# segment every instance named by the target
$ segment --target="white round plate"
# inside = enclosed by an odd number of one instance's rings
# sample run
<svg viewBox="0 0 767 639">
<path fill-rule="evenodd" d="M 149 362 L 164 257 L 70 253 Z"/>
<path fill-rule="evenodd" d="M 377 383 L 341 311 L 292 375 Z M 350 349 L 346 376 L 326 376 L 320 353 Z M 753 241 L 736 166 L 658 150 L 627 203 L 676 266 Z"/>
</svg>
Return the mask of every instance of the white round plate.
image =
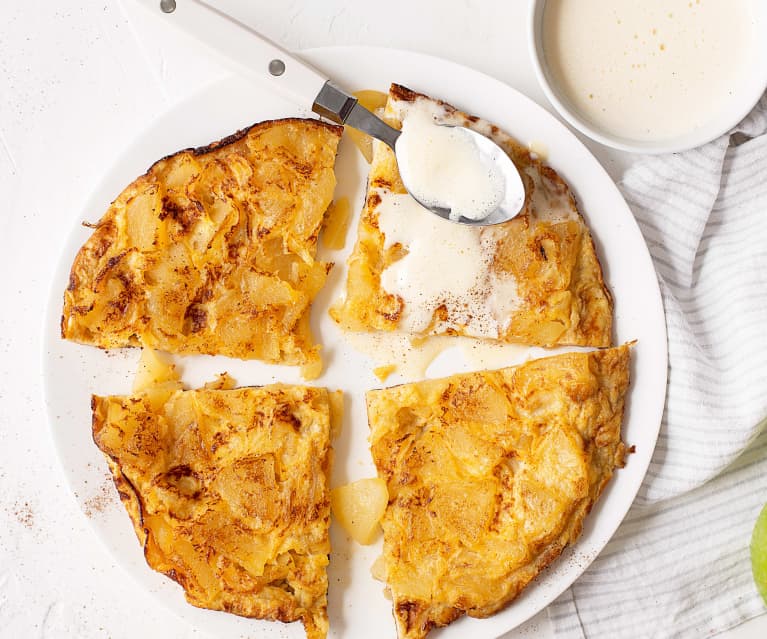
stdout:
<svg viewBox="0 0 767 639">
<path fill-rule="evenodd" d="M 632 502 L 646 471 L 659 429 L 664 402 L 667 363 L 665 323 L 657 279 L 644 241 L 628 208 L 611 179 L 585 147 L 554 117 L 517 91 L 476 71 L 439 59 L 409 52 L 363 47 L 334 47 L 306 51 L 305 58 L 350 90 L 373 88 L 385 91 L 393 80 L 446 101 L 498 124 L 523 142 L 546 146 L 549 162 L 572 187 L 594 236 L 607 281 L 615 297 L 615 343 L 638 340 L 633 352 L 632 381 L 623 432 L 626 443 L 637 446 L 625 469 L 619 470 L 585 523 L 582 538 L 502 612 L 485 620 L 462 618 L 440 634 L 444 639 L 462 637 L 493 638 L 519 625 L 547 605 L 579 576 L 612 536 Z M 91 232 L 79 223 L 97 220 L 120 191 L 158 158 L 182 148 L 203 145 L 257 121 L 306 113 L 263 87 L 248 86 L 234 77 L 209 87 L 161 117 L 122 154 L 73 221 L 74 228 L 66 243 L 49 301 L 43 366 L 52 435 L 65 473 L 84 514 L 117 561 L 144 586 L 189 622 L 218 636 L 304 637 L 300 624 L 285 625 L 197 609 L 185 604 L 181 587 L 147 568 L 128 518 L 110 484 L 106 463 L 91 440 L 90 394 L 128 394 L 139 353 L 137 348 L 108 352 L 60 340 L 59 329 L 62 299 L 72 258 Z M 337 441 L 332 486 L 376 474 L 368 451 L 364 391 L 381 385 L 372 372 L 372 362 L 352 348 L 326 313 L 329 306 L 340 294 L 346 274 L 345 259 L 354 244 L 354 221 L 345 249 L 323 256 L 337 262 L 328 283 L 315 304 L 312 320 L 316 338 L 322 343 L 326 371 L 314 384 L 343 389 L 347 397 L 344 430 Z M 334 523 L 331 528 L 332 553 L 329 571 L 330 637 L 391 638 L 395 633 L 389 603 L 382 594 L 382 585 L 371 577 L 368 569 L 380 552 L 380 543 L 365 548 L 356 544 Z M 218 357 L 201 356 L 179 359 L 184 381 L 193 388 L 226 370 L 241 384 L 302 383 L 297 370 Z M 348 195 L 355 211 L 361 209 L 367 168 L 354 147 L 344 138 L 339 152 L 337 197 Z M 446 351 L 427 372 L 430 377 L 471 369 L 458 350 Z M 540 349 L 531 349 L 535 356 L 547 354 Z"/>
</svg>

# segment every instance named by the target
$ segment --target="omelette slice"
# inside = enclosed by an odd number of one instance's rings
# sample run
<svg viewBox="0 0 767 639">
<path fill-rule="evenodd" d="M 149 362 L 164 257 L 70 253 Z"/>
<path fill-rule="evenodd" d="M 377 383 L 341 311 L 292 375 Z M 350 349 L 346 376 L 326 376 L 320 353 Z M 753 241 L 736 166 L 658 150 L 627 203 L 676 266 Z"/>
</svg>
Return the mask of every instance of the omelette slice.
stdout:
<svg viewBox="0 0 767 639">
<path fill-rule="evenodd" d="M 367 396 L 371 449 L 379 476 L 387 482 L 389 502 L 381 523 L 384 531 L 383 576 L 391 595 L 399 639 L 423 639 L 432 628 L 446 625 L 460 616 L 487 617 L 499 611 L 520 594 L 527 584 L 581 534 L 583 521 L 616 469 L 623 466 L 626 452 L 620 432 L 629 375 L 629 346 L 604 350 L 564 354 L 527 362 L 517 367 L 463 374 L 368 392 Z"/>
<path fill-rule="evenodd" d="M 310 306 L 332 265 L 315 260 L 318 235 L 335 187 L 334 164 L 342 129 L 316 120 L 287 119 L 263 122 L 203 148 L 188 149 L 162 159 L 127 187 L 109 207 L 74 260 L 65 294 L 61 330 L 63 338 L 104 348 L 142 346 L 180 354 L 216 354 L 306 367 L 307 377 L 316 376 L 321 368 L 319 347 L 313 343 L 309 327 Z"/>
<path fill-rule="evenodd" d="M 439 123 L 466 126 L 496 141 L 509 155 L 521 173 L 527 195 L 523 211 L 510 222 L 480 229 L 453 225 L 430 214 L 408 197 L 401 181 L 393 152 L 384 144 L 375 142 L 366 199 L 358 229 L 358 238 L 349 262 L 345 299 L 330 314 L 348 331 L 399 330 L 414 334 L 457 334 L 506 342 L 545 346 L 570 345 L 610 346 L 611 342 L 612 304 L 590 234 L 568 186 L 552 168 L 496 126 L 397 84 L 391 86 L 383 117 L 398 130 L 409 117 L 428 117 Z M 455 260 L 470 253 L 474 258 Z"/>
<path fill-rule="evenodd" d="M 326 570 L 329 552 L 329 473 L 332 460 L 330 405 L 335 398 L 325 389 L 282 385 L 221 390 L 169 390 L 166 383 L 131 396 L 92 397 L 94 441 L 108 460 L 119 494 L 130 516 L 149 566 L 178 582 L 184 588 L 188 602 L 198 607 L 230 612 L 242 616 L 286 622 L 302 621 L 309 639 L 323 639 L 328 631 Z"/>
</svg>

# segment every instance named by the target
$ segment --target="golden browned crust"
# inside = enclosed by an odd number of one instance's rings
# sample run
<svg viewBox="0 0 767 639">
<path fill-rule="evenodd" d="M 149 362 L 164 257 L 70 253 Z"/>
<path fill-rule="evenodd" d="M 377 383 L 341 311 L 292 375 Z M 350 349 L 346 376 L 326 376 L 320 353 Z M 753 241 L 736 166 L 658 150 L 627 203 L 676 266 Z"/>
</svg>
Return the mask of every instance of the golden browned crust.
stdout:
<svg viewBox="0 0 767 639">
<path fill-rule="evenodd" d="M 324 283 L 330 264 L 314 261 L 318 233 L 335 185 L 333 166 L 342 129 L 315 120 L 287 119 L 259 123 L 205 147 L 183 150 L 158 161 L 119 195 L 98 223 L 74 261 L 65 295 L 61 329 L 64 338 L 105 348 L 142 345 L 170 352 L 217 354 L 289 364 L 319 364 L 319 348 L 314 344 L 308 327 L 311 302 Z"/>
<path fill-rule="evenodd" d="M 515 140 L 495 126 L 462 112 L 447 104 L 394 84 L 391 89 L 384 117 L 393 127 L 401 128 L 401 116 L 411 103 L 422 100 L 438 107 L 442 120 L 478 130 L 498 143 L 514 161 L 525 183 L 527 196 L 523 212 L 508 223 L 487 228 L 481 232 L 496 245 L 492 271 L 502 279 L 514 278 L 521 303 L 510 315 L 497 336 L 500 341 L 546 346 L 566 344 L 600 346 L 610 346 L 612 337 L 612 300 L 604 281 L 592 239 L 569 188 L 557 173 Z M 399 328 L 405 306 L 402 299 L 384 290 L 380 283 L 382 270 L 402 256 L 402 252 L 385 247 L 385 237 L 378 227 L 377 216 L 382 192 L 405 193 L 393 153 L 384 144 L 376 144 L 368 182 L 368 191 L 358 230 L 358 239 L 349 261 L 346 296 L 342 305 L 331 311 L 333 318 L 349 330 L 394 330 Z M 437 308 L 427 334 L 471 334 L 465 325 L 444 316 L 444 309 Z"/>
<path fill-rule="evenodd" d="M 446 625 L 464 613 L 477 618 L 492 615 L 517 597 L 527 584 L 581 535 L 583 520 L 617 467 L 623 466 L 626 450 L 620 435 L 625 395 L 629 381 L 629 346 L 584 353 L 570 353 L 532 361 L 517 367 L 464 374 L 368 392 L 367 396 L 371 449 L 378 473 L 387 483 L 390 501 L 383 519 L 385 580 L 392 596 L 393 610 L 400 639 L 423 639 L 431 628 Z"/>
<path fill-rule="evenodd" d="M 177 581 L 184 588 L 187 600 L 195 606 L 251 617 L 288 622 L 302 620 L 309 639 L 323 639 L 328 632 L 326 567 L 330 550 L 328 485 L 331 462 L 329 397 L 326 389 L 281 385 L 258 388 L 186 391 L 153 389 L 134 396 L 92 397 L 94 441 L 108 459 L 116 486 L 133 524 L 149 566 Z"/>
</svg>

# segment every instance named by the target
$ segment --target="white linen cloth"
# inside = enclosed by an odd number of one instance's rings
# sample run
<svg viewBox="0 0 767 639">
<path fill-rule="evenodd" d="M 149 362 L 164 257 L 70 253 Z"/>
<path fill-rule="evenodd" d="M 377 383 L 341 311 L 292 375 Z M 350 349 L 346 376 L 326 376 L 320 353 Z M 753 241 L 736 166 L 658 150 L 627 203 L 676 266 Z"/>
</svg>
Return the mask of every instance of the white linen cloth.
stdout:
<svg viewBox="0 0 767 639">
<path fill-rule="evenodd" d="M 613 539 L 580 579 L 548 609 L 557 639 L 628 638 L 697 638 L 710 636 L 767 611 L 752 581 L 748 548 L 752 526 L 767 497 L 767 430 L 760 435 L 767 413 L 767 93 L 752 112 L 734 131 L 700 148 L 673 155 L 648 157 L 628 170 L 619 185 L 644 234 L 658 274 L 666 314 L 669 352 L 669 382 L 660 436 L 649 470 L 635 503 Z"/>
</svg>

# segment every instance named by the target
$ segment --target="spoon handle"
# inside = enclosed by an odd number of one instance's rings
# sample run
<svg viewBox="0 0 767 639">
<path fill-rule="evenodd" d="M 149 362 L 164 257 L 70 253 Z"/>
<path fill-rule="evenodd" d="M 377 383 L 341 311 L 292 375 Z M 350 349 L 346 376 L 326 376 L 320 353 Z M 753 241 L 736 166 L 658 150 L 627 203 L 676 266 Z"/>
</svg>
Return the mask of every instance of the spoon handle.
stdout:
<svg viewBox="0 0 767 639">
<path fill-rule="evenodd" d="M 171 25 L 207 46 L 237 71 L 257 81 L 265 82 L 282 96 L 303 108 L 311 107 L 312 111 L 338 124 L 349 124 L 386 143 L 392 148 L 400 132 L 386 124 L 359 104 L 356 98 L 330 82 L 327 76 L 253 30 L 200 0 L 186 0 L 178 3 L 174 0 L 134 0 Z"/>
<path fill-rule="evenodd" d="M 382 141 L 394 150 L 396 141 L 401 132 L 387 124 L 380 118 L 360 104 L 357 99 L 328 81 L 316 97 L 312 108 L 314 112 L 338 124 L 346 124 Z"/>
<path fill-rule="evenodd" d="M 134 0 L 139 4 L 150 10 L 167 24 L 171 25 L 207 46 L 237 71 L 257 81 L 265 82 L 283 97 L 306 109 L 312 105 L 327 81 L 327 76 L 253 30 L 216 9 L 198 0 Z"/>
</svg>

